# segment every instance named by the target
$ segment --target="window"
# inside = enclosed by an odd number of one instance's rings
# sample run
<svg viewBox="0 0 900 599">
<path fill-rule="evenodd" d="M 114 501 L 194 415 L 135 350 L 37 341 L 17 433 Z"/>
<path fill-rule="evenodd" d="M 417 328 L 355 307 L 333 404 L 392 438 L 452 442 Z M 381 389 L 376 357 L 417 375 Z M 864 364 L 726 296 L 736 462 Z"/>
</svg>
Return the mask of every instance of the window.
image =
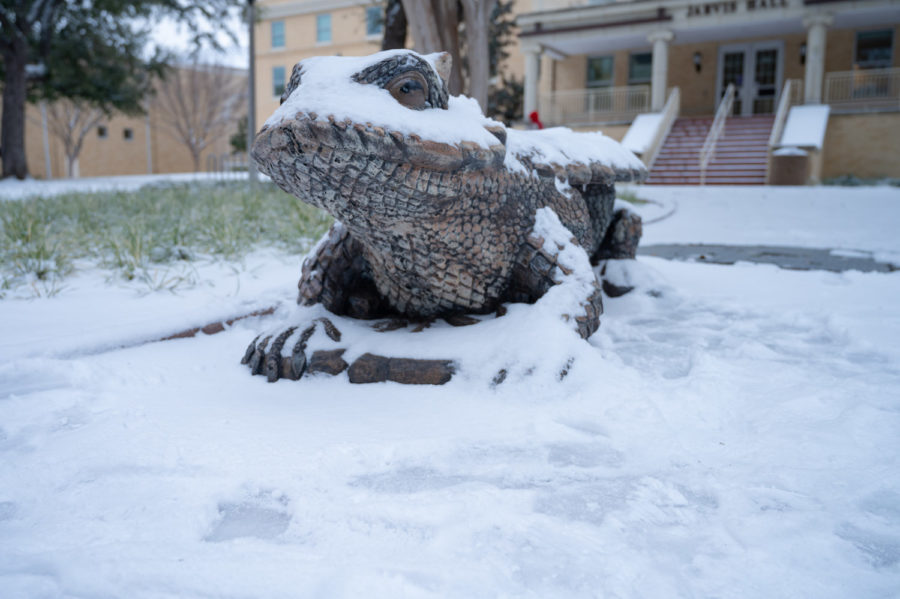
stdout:
<svg viewBox="0 0 900 599">
<path fill-rule="evenodd" d="M 604 56 L 602 57 L 594 57 L 588 58 L 587 67 L 587 87 L 602 87 L 611 86 L 613 82 L 613 56 Z"/>
<path fill-rule="evenodd" d="M 382 10 L 380 6 L 371 6 L 366 9 L 366 36 L 380 35 L 383 31 L 383 21 Z"/>
<path fill-rule="evenodd" d="M 97 130 L 98 138 L 103 139 L 107 138 L 108 134 L 108 131 L 106 126 L 98 126 Z"/>
<path fill-rule="evenodd" d="M 130 128 L 125 128 L 123 131 L 123 138 L 126 140 L 132 140 L 133 138 L 133 130 Z"/>
<path fill-rule="evenodd" d="M 284 66 L 276 66 L 272 68 L 273 91 L 273 95 L 276 97 L 280 97 L 283 93 L 285 89 L 285 84 L 286 70 Z"/>
<path fill-rule="evenodd" d="M 329 13 L 317 15 L 316 22 L 316 39 L 317 43 L 328 43 L 332 41 L 331 20 L 331 14 Z"/>
<path fill-rule="evenodd" d="M 645 83 L 651 81 L 652 67 L 652 53 L 638 53 L 629 55 L 629 69 L 628 78 L 629 84 Z"/>
<path fill-rule="evenodd" d="M 282 48 L 285 44 L 285 26 L 283 21 L 273 21 L 271 24 L 271 48 Z"/>
<path fill-rule="evenodd" d="M 884 30 L 857 32 L 856 37 L 856 64 L 862 69 L 875 68 L 887 68 L 892 66 L 893 40 L 893 30 L 888 29 Z"/>
</svg>

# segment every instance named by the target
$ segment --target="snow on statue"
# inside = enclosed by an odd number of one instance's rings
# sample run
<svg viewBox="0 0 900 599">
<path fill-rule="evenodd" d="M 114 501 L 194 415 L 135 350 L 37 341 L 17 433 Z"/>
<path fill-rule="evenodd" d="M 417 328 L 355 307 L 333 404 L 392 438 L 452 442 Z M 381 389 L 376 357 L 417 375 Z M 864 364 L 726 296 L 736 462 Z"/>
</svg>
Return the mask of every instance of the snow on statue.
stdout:
<svg viewBox="0 0 900 599">
<path fill-rule="evenodd" d="M 313 350 L 342 341 L 342 330 L 361 328 L 357 319 L 390 318 L 375 324 L 375 329 L 424 328 L 439 317 L 455 325 L 480 321 L 473 315 L 502 314 L 508 302 L 552 302 L 562 319 L 584 339 L 597 330 L 602 307 L 600 285 L 589 263 L 611 258 L 633 258 L 641 232 L 640 218 L 625 210 L 614 211 L 615 182 L 640 180 L 646 173 L 640 160 L 601 133 L 574 133 L 567 129 L 519 132 L 485 117 L 473 99 L 448 96 L 446 80 L 451 64 L 448 53 L 423 56 L 405 49 L 360 58 L 319 57 L 303 60 L 295 66 L 279 107 L 257 136 L 251 152 L 259 165 L 282 189 L 331 214 L 337 222 L 304 261 L 298 303 L 319 308 L 294 315 L 293 325 L 256 337 L 243 358 L 254 374 L 265 374 L 270 381 L 318 372 L 339 373 L 349 367 L 350 381 L 446 382 L 454 370 L 454 358 L 439 360 L 389 358 L 371 353 L 356 355 L 347 347 Z"/>
</svg>

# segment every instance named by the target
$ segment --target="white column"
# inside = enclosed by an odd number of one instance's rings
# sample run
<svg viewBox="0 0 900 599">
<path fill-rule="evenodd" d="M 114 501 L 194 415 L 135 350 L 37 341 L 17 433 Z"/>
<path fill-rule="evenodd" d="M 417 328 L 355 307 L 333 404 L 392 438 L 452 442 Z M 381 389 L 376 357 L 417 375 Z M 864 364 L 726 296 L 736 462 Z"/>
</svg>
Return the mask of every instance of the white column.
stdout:
<svg viewBox="0 0 900 599">
<path fill-rule="evenodd" d="M 652 65 L 651 88 L 651 110 L 656 111 L 660 111 L 664 108 L 667 83 L 668 53 L 668 44 L 674 39 L 674 35 L 671 31 L 663 30 L 655 31 L 648 35 L 648 40 L 652 45 Z"/>
<path fill-rule="evenodd" d="M 153 174 L 152 147 L 152 132 L 149 107 L 145 116 L 145 127 L 146 147 L 147 169 L 147 174 Z"/>
<path fill-rule="evenodd" d="M 808 30 L 806 56 L 804 90 L 804 99 L 806 104 L 821 104 L 825 64 L 826 36 L 827 28 L 834 22 L 831 14 L 815 14 L 804 18 L 803 23 Z"/>
<path fill-rule="evenodd" d="M 524 119 L 528 121 L 530 113 L 538 109 L 537 100 L 538 93 L 540 53 L 538 49 L 532 49 L 523 49 L 525 57 L 524 88 Z"/>
<path fill-rule="evenodd" d="M 53 178 L 52 173 L 51 157 L 48 133 L 47 110 L 47 106 L 46 101 L 41 101 L 40 105 L 42 121 L 42 136 L 45 164 L 46 177 L 48 181 Z"/>
</svg>

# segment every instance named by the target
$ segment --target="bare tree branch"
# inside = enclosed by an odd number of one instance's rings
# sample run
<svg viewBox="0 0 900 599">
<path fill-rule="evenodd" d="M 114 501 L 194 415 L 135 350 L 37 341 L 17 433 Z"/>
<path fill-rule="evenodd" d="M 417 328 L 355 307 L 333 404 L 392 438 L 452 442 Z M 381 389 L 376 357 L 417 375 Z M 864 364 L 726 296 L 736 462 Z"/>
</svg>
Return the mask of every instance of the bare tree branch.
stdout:
<svg viewBox="0 0 900 599">
<path fill-rule="evenodd" d="M 160 119 L 171 136 L 185 146 L 191 154 L 195 171 L 200 170 L 200 158 L 203 151 L 216 141 L 226 135 L 230 127 L 236 124 L 246 109 L 246 74 L 221 65 L 202 65 L 195 60 L 189 65 L 177 69 L 157 85 L 156 103 L 160 112 Z"/>
<path fill-rule="evenodd" d="M 75 177 L 74 167 L 87 134 L 95 128 L 105 117 L 103 111 L 84 102 L 64 99 L 48 105 L 47 114 L 48 130 L 63 144 L 67 167 L 67 176 Z"/>
</svg>

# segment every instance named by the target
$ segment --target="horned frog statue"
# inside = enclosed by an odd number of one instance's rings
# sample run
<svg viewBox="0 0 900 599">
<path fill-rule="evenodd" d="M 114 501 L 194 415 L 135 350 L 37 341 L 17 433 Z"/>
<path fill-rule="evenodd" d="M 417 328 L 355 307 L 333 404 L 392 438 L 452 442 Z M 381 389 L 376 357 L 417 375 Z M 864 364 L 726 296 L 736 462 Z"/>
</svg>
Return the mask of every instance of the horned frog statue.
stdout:
<svg viewBox="0 0 900 599">
<path fill-rule="evenodd" d="M 534 302 L 573 273 L 558 258 L 563 247 L 574 247 L 594 264 L 608 258 L 633 258 L 641 232 L 640 218 L 626 210 L 614 210 L 615 182 L 641 180 L 647 173 L 638 158 L 600 133 L 574 133 L 566 129 L 515 131 L 485 117 L 473 99 L 448 95 L 449 55 L 396 50 L 361 58 L 319 57 L 302 60 L 295 66 L 278 108 L 255 138 L 251 152 L 258 165 L 281 189 L 331 214 L 336 222 L 303 263 L 298 304 L 320 304 L 334 315 L 358 319 L 399 318 L 414 323 L 442 317 L 452 322 L 475 314 L 502 313 L 505 302 Z M 243 362 L 270 380 L 299 378 L 306 372 L 338 373 L 347 368 L 338 351 L 306 357 L 307 344 L 317 325 L 314 320 L 258 336 L 248 347 Z M 601 284 L 588 266 L 589 285 L 584 286 L 577 313 L 563 315 L 584 339 L 597 330 L 602 309 Z M 367 355 L 349 367 L 352 381 L 355 366 L 383 371 L 375 380 L 421 381 L 388 372 L 403 360 Z M 337 326 L 328 318 L 316 318 L 333 341 L 341 337 Z"/>
</svg>

